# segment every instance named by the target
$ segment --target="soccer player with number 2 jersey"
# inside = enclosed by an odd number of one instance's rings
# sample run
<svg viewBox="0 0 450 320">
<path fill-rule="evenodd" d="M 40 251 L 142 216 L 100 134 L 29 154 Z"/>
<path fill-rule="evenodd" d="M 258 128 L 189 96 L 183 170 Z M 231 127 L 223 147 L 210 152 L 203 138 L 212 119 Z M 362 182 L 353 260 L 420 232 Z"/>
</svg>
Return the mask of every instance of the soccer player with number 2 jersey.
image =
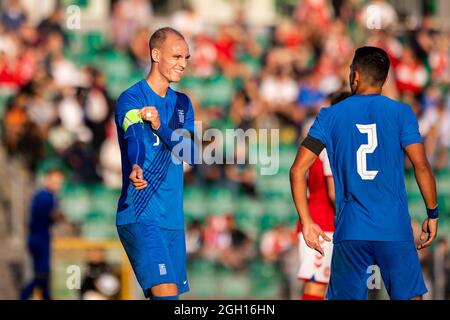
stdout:
<svg viewBox="0 0 450 320">
<path fill-rule="evenodd" d="M 390 68 L 389 58 L 384 50 L 374 47 L 363 47 L 356 50 L 350 69 L 350 83 L 352 96 L 330 107 L 321 110 L 298 152 L 290 173 L 293 196 L 303 229 L 303 237 L 306 244 L 323 255 L 324 251 L 320 242 L 332 240 L 312 219 L 307 203 L 307 188 L 306 175 L 319 154 L 326 148 L 334 179 L 336 216 L 330 281 L 326 299 L 367 299 L 369 272 L 374 265 L 378 265 L 390 299 L 420 299 L 427 291 L 422 274 L 417 251 L 429 246 L 436 237 L 438 224 L 438 212 L 435 180 L 426 156 L 416 117 L 409 106 L 390 99 L 381 94 Z M 427 216 L 423 222 L 419 246 L 415 246 L 410 217 L 408 211 L 406 191 L 404 181 L 404 156 L 405 152 L 413 164 L 415 175 L 427 209 Z"/>
</svg>

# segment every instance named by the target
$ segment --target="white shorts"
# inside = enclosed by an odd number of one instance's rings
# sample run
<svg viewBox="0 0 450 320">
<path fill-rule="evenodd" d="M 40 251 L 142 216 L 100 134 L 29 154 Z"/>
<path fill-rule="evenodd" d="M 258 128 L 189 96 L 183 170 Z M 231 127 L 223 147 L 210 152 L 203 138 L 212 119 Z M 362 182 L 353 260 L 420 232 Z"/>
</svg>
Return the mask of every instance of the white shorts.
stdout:
<svg viewBox="0 0 450 320">
<path fill-rule="evenodd" d="M 316 251 L 308 247 L 303 237 L 302 233 L 298 233 L 299 243 L 299 264 L 298 279 L 306 281 L 313 281 L 319 283 L 328 284 L 330 277 L 331 260 L 332 256 L 333 246 L 332 237 L 333 239 L 333 232 L 324 232 L 332 241 L 329 242 L 322 239 L 321 245 L 324 251 L 324 255 L 323 257 Z"/>
</svg>

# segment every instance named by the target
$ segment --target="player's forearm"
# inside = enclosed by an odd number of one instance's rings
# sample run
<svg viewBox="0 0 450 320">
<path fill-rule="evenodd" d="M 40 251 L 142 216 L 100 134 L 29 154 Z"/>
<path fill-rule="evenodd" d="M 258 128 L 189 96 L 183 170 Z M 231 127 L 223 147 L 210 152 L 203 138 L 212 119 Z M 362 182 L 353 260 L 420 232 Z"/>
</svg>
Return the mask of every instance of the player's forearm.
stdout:
<svg viewBox="0 0 450 320">
<path fill-rule="evenodd" d="M 307 199 L 307 187 L 306 172 L 305 172 L 294 167 L 292 167 L 290 171 L 290 175 L 291 189 L 292 195 L 300 221 L 300 223 L 304 226 L 313 222 L 310 214 Z"/>
<path fill-rule="evenodd" d="M 427 161 L 426 163 L 419 165 L 414 166 L 415 177 L 424 200 L 425 204 L 428 209 L 434 209 L 437 205 L 437 197 L 436 184 L 434 176 L 430 166 Z"/>
<path fill-rule="evenodd" d="M 126 133 L 127 147 L 127 151 L 128 159 L 131 165 L 135 165 L 136 164 L 142 168 L 145 160 L 145 145 L 143 141 L 144 137 L 141 126 L 137 124 L 130 127 Z"/>
<path fill-rule="evenodd" d="M 188 163 L 189 164 L 194 164 L 197 157 L 198 149 L 196 143 L 192 137 L 191 139 L 191 133 L 187 129 L 173 130 L 168 126 L 162 123 L 158 129 L 159 130 L 153 130 L 168 147 L 179 159 Z"/>
</svg>

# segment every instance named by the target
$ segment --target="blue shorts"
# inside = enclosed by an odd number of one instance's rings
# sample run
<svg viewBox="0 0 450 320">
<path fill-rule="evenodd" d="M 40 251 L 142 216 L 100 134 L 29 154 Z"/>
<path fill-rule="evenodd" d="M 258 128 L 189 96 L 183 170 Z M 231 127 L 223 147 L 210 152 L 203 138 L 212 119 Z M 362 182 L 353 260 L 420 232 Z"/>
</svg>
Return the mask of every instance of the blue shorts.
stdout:
<svg viewBox="0 0 450 320">
<path fill-rule="evenodd" d="M 144 293 L 145 297 L 151 297 L 151 293 L 149 289 L 160 284 L 175 283 L 178 288 L 178 295 L 189 291 L 186 268 L 186 247 L 184 230 L 169 230 L 153 225 L 141 223 L 131 223 L 133 224 L 119 225 L 117 227 L 119 237 L 123 245 L 131 264 L 137 279 Z"/>
<path fill-rule="evenodd" d="M 383 280 L 390 298 L 394 300 L 408 300 L 426 293 L 427 289 L 425 285 L 417 252 L 414 242 L 410 241 L 342 241 L 334 245 L 331 266 L 331 276 L 329 286 L 327 293 L 327 299 L 332 300 L 361 300 L 368 299 L 368 290 L 377 288 L 376 270 L 379 270 L 378 277 L 380 273 Z M 381 283 L 381 279 L 378 279 L 378 283 Z M 379 269 L 373 266 L 377 265 Z"/>
</svg>

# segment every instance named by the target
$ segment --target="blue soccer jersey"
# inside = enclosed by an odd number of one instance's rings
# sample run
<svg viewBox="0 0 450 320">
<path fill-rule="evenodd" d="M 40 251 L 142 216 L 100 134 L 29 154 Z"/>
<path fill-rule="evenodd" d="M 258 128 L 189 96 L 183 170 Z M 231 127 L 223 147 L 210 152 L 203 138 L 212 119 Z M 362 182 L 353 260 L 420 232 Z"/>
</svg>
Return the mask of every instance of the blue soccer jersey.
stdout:
<svg viewBox="0 0 450 320">
<path fill-rule="evenodd" d="M 321 110 L 309 132 L 310 136 L 319 140 L 326 146 L 335 183 L 336 207 L 334 243 L 346 240 L 393 241 L 412 241 L 413 236 L 407 202 L 407 196 L 404 181 L 404 147 L 414 143 L 423 142 L 418 129 L 417 119 L 409 106 L 390 99 L 382 95 L 354 95 L 337 104 Z"/>
<path fill-rule="evenodd" d="M 190 99 L 184 94 L 168 89 L 165 98 L 155 93 L 144 79 L 132 86 L 121 94 L 116 105 L 115 118 L 121 152 L 123 179 L 122 191 L 118 204 L 116 223 L 121 225 L 139 222 L 151 224 L 167 229 L 180 230 L 184 228 L 183 211 L 183 166 L 181 162 L 172 160 L 172 152 L 174 144 L 171 138 L 173 131 L 177 129 L 185 129 L 193 134 L 194 130 L 194 115 Z M 153 106 L 157 108 L 161 122 L 161 127 L 156 131 L 152 130 L 150 123 L 142 121 L 139 115 L 139 110 L 145 106 Z M 129 180 L 133 164 L 138 164 L 142 167 L 144 178 L 149 184 L 144 190 L 136 190 Z M 133 146 L 133 153 L 129 152 Z"/>
</svg>

